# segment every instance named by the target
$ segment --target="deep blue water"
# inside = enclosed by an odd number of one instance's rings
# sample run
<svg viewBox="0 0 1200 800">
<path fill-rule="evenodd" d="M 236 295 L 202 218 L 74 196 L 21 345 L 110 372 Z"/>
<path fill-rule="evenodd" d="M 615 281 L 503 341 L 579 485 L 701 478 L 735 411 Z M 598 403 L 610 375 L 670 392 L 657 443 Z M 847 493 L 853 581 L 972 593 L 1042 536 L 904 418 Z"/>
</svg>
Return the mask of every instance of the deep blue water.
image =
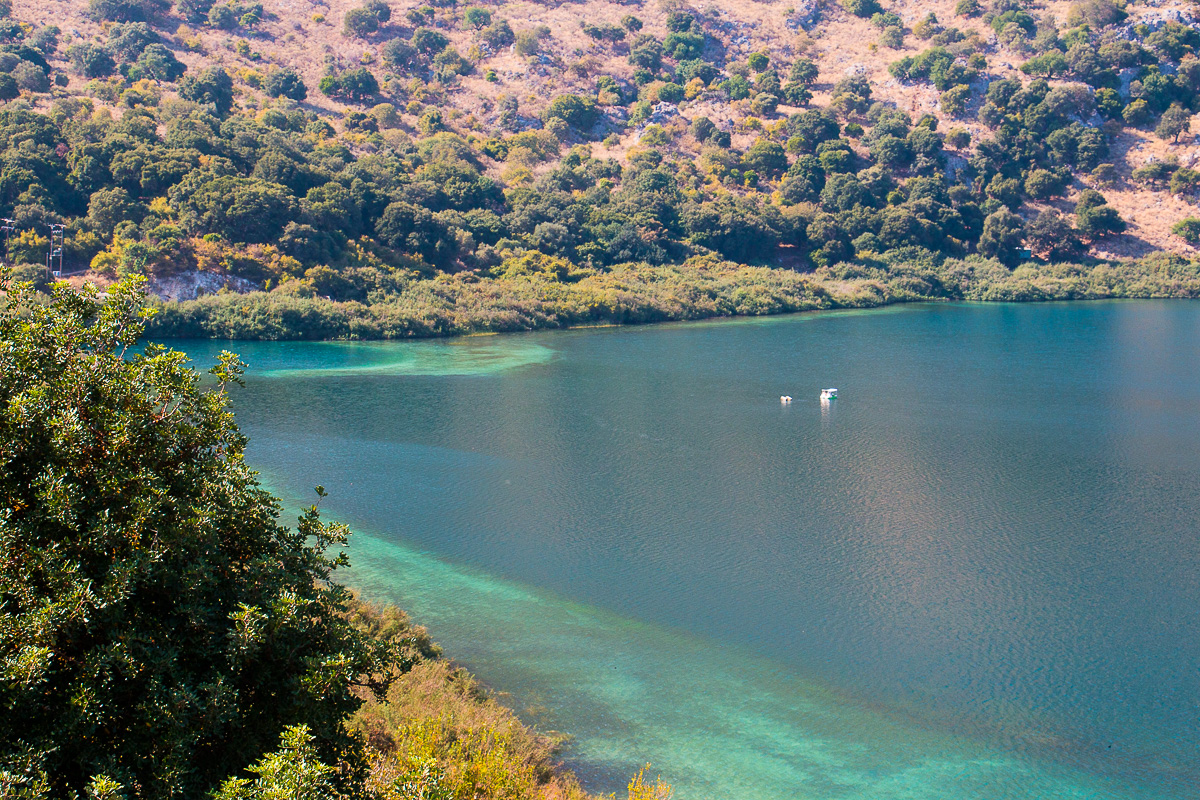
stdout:
<svg viewBox="0 0 1200 800">
<path fill-rule="evenodd" d="M 575 735 L 567 755 L 591 789 L 614 791 L 646 760 L 684 798 L 1200 798 L 1200 303 L 1130 301 L 1081 304 L 908 306 L 868 312 L 392 344 L 174 343 L 206 363 L 219 348 L 235 349 L 250 364 L 249 387 L 237 394 L 238 416 L 267 484 L 295 504 L 318 482 L 332 492 L 325 508 L 356 528 L 349 583 L 411 609 L 447 648 L 508 698 L 525 718 Z M 824 407 L 816 397 L 823 386 L 838 386 L 841 398 Z"/>
</svg>

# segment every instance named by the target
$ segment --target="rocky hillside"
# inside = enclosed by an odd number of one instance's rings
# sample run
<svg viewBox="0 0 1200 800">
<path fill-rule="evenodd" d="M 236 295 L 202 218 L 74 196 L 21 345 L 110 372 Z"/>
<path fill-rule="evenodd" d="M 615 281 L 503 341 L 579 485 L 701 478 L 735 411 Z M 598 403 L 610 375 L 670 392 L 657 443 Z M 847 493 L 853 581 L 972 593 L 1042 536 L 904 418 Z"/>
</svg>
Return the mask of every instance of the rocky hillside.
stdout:
<svg viewBox="0 0 1200 800">
<path fill-rule="evenodd" d="M 803 270 L 853 263 L 942 263 L 944 258 L 988 257 L 1007 265 L 1133 258 L 1164 251 L 1191 257 L 1200 235 L 1195 209 L 1200 151 L 1190 129 L 1200 87 L 1200 25 L 1189 2 L 1104 0 L 766 0 L 762 2 L 403 2 L 399 0 L 177 0 L 32 0 L 6 9 L 0 85 L 10 139 L 0 190 L 0 211 L 16 220 L 11 260 L 44 263 L 46 224 L 66 224 L 66 260 L 97 275 L 144 270 L 173 299 L 212 289 L 214 278 L 164 281 L 184 271 L 231 277 L 235 292 L 255 286 L 299 296 L 372 303 L 440 274 L 575 280 L 627 263 L 670 264 L 709 254 L 731 262 Z M 26 177 L 15 144 L 27 137 L 55 153 Z M 29 133 L 37 117 L 55 129 Z"/>
</svg>

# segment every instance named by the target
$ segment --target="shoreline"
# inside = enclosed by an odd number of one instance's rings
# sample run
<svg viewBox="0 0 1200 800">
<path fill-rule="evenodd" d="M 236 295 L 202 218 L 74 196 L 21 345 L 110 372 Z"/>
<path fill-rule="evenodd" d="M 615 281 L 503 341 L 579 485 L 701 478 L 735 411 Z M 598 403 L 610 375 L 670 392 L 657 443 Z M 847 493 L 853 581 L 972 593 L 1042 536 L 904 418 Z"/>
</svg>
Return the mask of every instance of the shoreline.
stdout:
<svg viewBox="0 0 1200 800">
<path fill-rule="evenodd" d="M 1117 264 L 1026 264 L 1011 270 L 993 260 L 975 257 L 928 262 L 842 264 L 806 273 L 703 259 L 668 266 L 628 265 L 570 283 L 542 277 L 499 279 L 464 273 L 414 281 L 401 294 L 373 303 L 300 296 L 279 291 L 210 295 L 194 300 L 155 303 L 156 313 L 146 333 L 156 339 L 213 339 L 263 341 L 306 340 L 403 340 L 483 335 L 541 330 L 616 327 L 666 322 L 760 317 L 809 311 L 866 309 L 913 302 L 1033 302 L 1112 299 L 1194 299 L 1200 297 L 1200 263 L 1167 253 L 1156 253 L 1141 259 Z"/>
</svg>

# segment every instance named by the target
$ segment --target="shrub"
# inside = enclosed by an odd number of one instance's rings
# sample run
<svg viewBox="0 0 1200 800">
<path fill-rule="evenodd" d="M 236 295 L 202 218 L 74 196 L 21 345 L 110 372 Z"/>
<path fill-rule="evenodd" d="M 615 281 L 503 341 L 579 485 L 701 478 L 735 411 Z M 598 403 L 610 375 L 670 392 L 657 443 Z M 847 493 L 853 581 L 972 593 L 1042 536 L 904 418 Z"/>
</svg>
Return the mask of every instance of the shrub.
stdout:
<svg viewBox="0 0 1200 800">
<path fill-rule="evenodd" d="M 273 70 L 266 75 L 263 84 L 263 90 L 270 97 L 285 97 L 300 102 L 307 98 L 307 88 L 297 72 L 286 67 Z"/>
<path fill-rule="evenodd" d="M 1190 194 L 1196 192 L 1197 188 L 1200 188 L 1200 171 L 1189 168 L 1181 168 L 1172 173 L 1169 183 L 1169 189 L 1172 194 Z"/>
<path fill-rule="evenodd" d="M 185 77 L 180 83 L 179 94 L 185 99 L 213 105 L 219 115 L 224 116 L 231 110 L 233 99 L 233 86 L 231 77 L 221 67 L 210 67 L 197 75 Z"/>
<path fill-rule="evenodd" d="M 111 74 L 115 68 L 114 60 L 106 48 L 91 42 L 79 42 L 71 45 L 67 50 L 66 54 L 76 72 L 88 78 L 104 77 Z"/>
<path fill-rule="evenodd" d="M 1061 194 L 1065 187 L 1065 179 L 1056 173 L 1043 169 L 1036 169 L 1031 171 L 1026 178 L 1024 186 L 1026 194 L 1035 199 L 1042 200 Z"/>
<path fill-rule="evenodd" d="M 0 73 L 0 102 L 11 100 L 19 97 L 19 88 L 16 81 L 10 73 Z"/>
<path fill-rule="evenodd" d="M 1162 140 L 1171 139 L 1173 143 L 1177 143 L 1179 135 L 1189 131 L 1191 122 L 1191 113 L 1175 102 L 1164 112 L 1155 130 L 1155 134 Z"/>
<path fill-rule="evenodd" d="M 982 9 L 978 0 L 958 0 L 954 12 L 956 16 L 971 17 L 979 15 Z"/>
<path fill-rule="evenodd" d="M 543 114 L 543 119 L 559 118 L 563 120 L 575 129 L 582 131 L 590 130 L 595 123 L 598 113 L 596 103 L 593 98 L 572 94 L 562 94 L 553 99 Z"/>
<path fill-rule="evenodd" d="M 370 9 L 363 7 L 358 7 L 347 10 L 344 16 L 344 27 L 343 31 L 345 35 L 361 38 L 366 38 L 371 34 L 377 31 L 379 27 L 379 21 L 377 17 Z"/>
<path fill-rule="evenodd" d="M 49 91 L 51 84 L 50 78 L 46 71 L 37 65 L 27 61 L 22 61 L 10 72 L 21 90 L 38 93 Z"/>
<path fill-rule="evenodd" d="M 1141 126 L 1150 122 L 1153 117 L 1153 113 L 1148 104 L 1145 100 L 1139 98 L 1134 100 L 1127 105 L 1122 113 L 1122 117 L 1127 124 L 1135 126 Z"/>
<path fill-rule="evenodd" d="M 1076 212 L 1076 220 L 1077 226 L 1081 233 L 1091 238 L 1102 238 L 1123 232 L 1127 227 L 1125 222 L 1114 208 L 1108 205 L 1096 205 Z"/>
<path fill-rule="evenodd" d="M 477 6 L 470 6 L 463 11 L 463 23 L 466 27 L 478 30 L 483 28 L 492 22 L 492 16 L 490 11 L 484 8 Z"/>
<path fill-rule="evenodd" d="M 1193 217 L 1189 217 L 1176 223 L 1172 228 L 1172 233 L 1182 238 L 1189 244 L 1195 246 L 1200 244 L 1200 219 Z"/>
<path fill-rule="evenodd" d="M 429 58 L 444 50 L 450 43 L 447 37 L 439 32 L 427 27 L 419 27 L 413 33 L 411 40 L 412 47 Z"/>
<path fill-rule="evenodd" d="M 881 12 L 881 8 L 876 0 L 839 0 L 841 7 L 849 13 L 862 18 L 870 18 L 873 14 Z"/>
<path fill-rule="evenodd" d="M 1131 178 L 1136 182 L 1152 186 L 1166 186 L 1174 172 L 1179 169 L 1178 164 L 1172 161 L 1151 161 L 1133 170 Z"/>
<path fill-rule="evenodd" d="M 1007 209 L 1003 208 L 991 214 L 985 219 L 977 250 L 983 255 L 993 257 L 1005 264 L 1011 266 L 1019 261 L 1019 250 L 1023 242 L 1025 226 L 1020 217 Z"/>
<path fill-rule="evenodd" d="M 970 86 L 963 84 L 959 84 L 943 92 L 940 97 L 940 107 L 943 112 L 952 116 L 961 117 L 966 111 L 971 95 Z"/>
<path fill-rule="evenodd" d="M 880 36 L 879 43 L 882 45 L 891 49 L 901 49 L 904 45 L 904 33 L 902 28 L 898 26 L 889 26 L 884 28 Z"/>
<path fill-rule="evenodd" d="M 44 796 L 120 797 L 120 785 L 103 774 L 171 796 L 207 796 L 274 748 L 286 726 L 304 723 L 318 739 L 323 757 L 350 767 L 331 784 L 331 794 L 358 793 L 367 769 L 359 740 L 346 729 L 345 718 L 362 704 L 350 690 L 362 675 L 377 676 L 414 663 L 394 645 L 373 644 L 344 617 L 349 593 L 331 579 L 347 532 L 322 522 L 313 506 L 293 531 L 278 524 L 279 507 L 243 461 L 245 440 L 235 425 L 226 388 L 241 378 L 243 364 L 226 352 L 203 383 L 183 355 L 152 344 L 137 346 L 145 319 L 140 292 L 123 281 L 99 300 L 96 292 L 64 293 L 43 304 L 7 284 L 0 325 L 6 356 L 0 376 L 5 450 L 11 454 L 2 504 L 23 511 L 0 530 L 8 565 L 0 576 L 5 605 L 5 651 L 19 656 L 24 679 L 0 684 L 0 702 L 22 725 L 0 732 L 0 759 L 41 775 Z M 391 681 L 368 679 L 381 692 Z"/>
<path fill-rule="evenodd" d="M 98 20 L 124 22 L 149 20 L 166 10 L 169 4 L 166 0 L 89 0 L 89 11 Z"/>
</svg>

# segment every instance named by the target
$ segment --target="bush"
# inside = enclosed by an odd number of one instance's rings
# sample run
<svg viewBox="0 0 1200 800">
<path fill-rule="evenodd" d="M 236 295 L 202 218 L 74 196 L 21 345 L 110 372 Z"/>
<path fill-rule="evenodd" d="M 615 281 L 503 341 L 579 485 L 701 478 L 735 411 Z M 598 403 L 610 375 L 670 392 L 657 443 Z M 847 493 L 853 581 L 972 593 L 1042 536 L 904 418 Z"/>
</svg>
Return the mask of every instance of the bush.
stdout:
<svg viewBox="0 0 1200 800">
<path fill-rule="evenodd" d="M 103 47 L 91 42 L 79 42 L 71 45 L 67 50 L 66 54 L 76 72 L 88 78 L 104 77 L 112 74 L 115 68 L 115 64 L 111 54 Z"/>
<path fill-rule="evenodd" d="M 1169 189 L 1172 194 L 1193 194 L 1200 186 L 1200 171 L 1189 168 L 1181 168 L 1172 173 L 1169 183 Z"/>
<path fill-rule="evenodd" d="M 11 74 L 5 73 L 0 73 L 0 102 L 11 100 L 19 97 L 19 88 L 16 81 Z"/>
<path fill-rule="evenodd" d="M 210 67 L 197 75 L 185 77 L 180 83 L 179 94 L 185 99 L 212 105 L 220 116 L 228 114 L 232 107 L 233 97 L 233 86 L 231 77 L 221 67 Z"/>
<path fill-rule="evenodd" d="M 6 356 L 0 379 L 6 449 L 11 455 L 3 505 L 23 512 L 0 530 L 8 566 L 0 575 L 0 592 L 5 597 L 6 655 L 20 660 L 23 679 L 0 683 L 0 702 L 22 725 L 0 730 L 0 760 L 41 776 L 45 796 L 119 796 L 120 784 L 151 787 L 165 795 L 205 797 L 273 749 L 287 725 L 307 725 L 324 760 L 351 767 L 331 780 L 332 793 L 360 792 L 366 766 L 359 740 L 345 728 L 345 717 L 361 704 L 350 689 L 365 674 L 383 692 L 390 669 L 412 665 L 396 646 L 372 643 L 343 616 L 350 595 L 330 579 L 341 561 L 326 550 L 344 547 L 347 531 L 322 522 L 312 506 L 294 531 L 278 525 L 279 506 L 243 461 L 244 438 L 234 424 L 226 387 L 240 380 L 242 365 L 228 352 L 211 371 L 216 379 L 202 384 L 184 355 L 156 345 L 136 346 L 144 323 L 140 294 L 129 283 L 118 283 L 101 302 L 93 292 L 63 293 L 45 305 L 8 286 L 0 321 Z M 55 474 L 52 485 L 37 476 Z"/>
<path fill-rule="evenodd" d="M 151 20 L 168 8 L 169 4 L 166 0 L 89 0 L 89 11 L 97 20 L 122 22 Z"/>
<path fill-rule="evenodd" d="M 841 7 L 849 13 L 862 18 L 869 19 L 872 15 L 881 11 L 881 8 L 876 0 L 839 0 Z"/>
<path fill-rule="evenodd" d="M 963 84 L 952 87 L 941 94 L 939 99 L 941 110 L 945 113 L 955 117 L 960 117 L 965 114 L 971 95 L 970 86 Z"/>
<path fill-rule="evenodd" d="M 1098 205 L 1076 211 L 1076 224 L 1081 233 L 1093 239 L 1102 238 L 1123 232 L 1127 227 L 1125 222 L 1116 210 L 1108 205 Z"/>
<path fill-rule="evenodd" d="M 1019 251 L 1024 239 L 1024 224 L 1019 216 L 1004 208 L 991 214 L 985 219 L 977 250 L 983 255 L 993 257 L 1007 265 L 1013 265 L 1020 260 Z"/>
<path fill-rule="evenodd" d="M 350 102 L 357 103 L 362 103 L 374 97 L 379 92 L 379 85 L 373 74 L 363 66 L 353 70 L 349 70 L 339 73 L 329 73 L 323 77 L 319 85 L 320 91 L 328 96 Z"/>
<path fill-rule="evenodd" d="M 28 61 L 22 61 L 10 72 L 21 90 L 37 93 L 49 91 L 51 84 L 49 75 L 40 67 Z"/>
<path fill-rule="evenodd" d="M 543 119 L 560 118 L 576 130 L 585 131 L 590 130 L 595 123 L 598 115 L 597 105 L 593 98 L 574 94 L 563 94 L 554 98 L 544 112 Z"/>
<path fill-rule="evenodd" d="M 982 9 L 978 0 L 958 0 L 954 12 L 956 16 L 971 17 L 979 15 Z"/>
<path fill-rule="evenodd" d="M 345 35 L 360 38 L 366 38 L 379 29 L 379 21 L 377 17 L 370 9 L 363 7 L 346 10 L 344 17 L 344 27 L 343 31 Z"/>
<path fill-rule="evenodd" d="M 1026 194 L 1035 199 L 1042 200 L 1061 195 L 1065 187 L 1065 178 L 1046 169 L 1036 169 L 1031 171 L 1026 178 L 1024 186 Z"/>
<path fill-rule="evenodd" d="M 1177 143 L 1179 135 L 1189 131 L 1191 122 L 1191 113 L 1182 107 L 1178 103 L 1174 103 L 1164 112 L 1158 125 L 1155 129 L 1155 135 L 1164 140 L 1171 139 L 1173 143 Z"/>
<path fill-rule="evenodd" d="M 276 98 L 285 97 L 300 102 L 307 98 L 307 88 L 297 71 L 284 67 L 269 71 L 263 82 L 263 90 L 268 96 Z"/>
<path fill-rule="evenodd" d="M 1189 244 L 1195 246 L 1200 244 L 1200 219 L 1193 217 L 1189 217 L 1176 223 L 1172 228 L 1172 233 L 1182 238 Z"/>
</svg>

